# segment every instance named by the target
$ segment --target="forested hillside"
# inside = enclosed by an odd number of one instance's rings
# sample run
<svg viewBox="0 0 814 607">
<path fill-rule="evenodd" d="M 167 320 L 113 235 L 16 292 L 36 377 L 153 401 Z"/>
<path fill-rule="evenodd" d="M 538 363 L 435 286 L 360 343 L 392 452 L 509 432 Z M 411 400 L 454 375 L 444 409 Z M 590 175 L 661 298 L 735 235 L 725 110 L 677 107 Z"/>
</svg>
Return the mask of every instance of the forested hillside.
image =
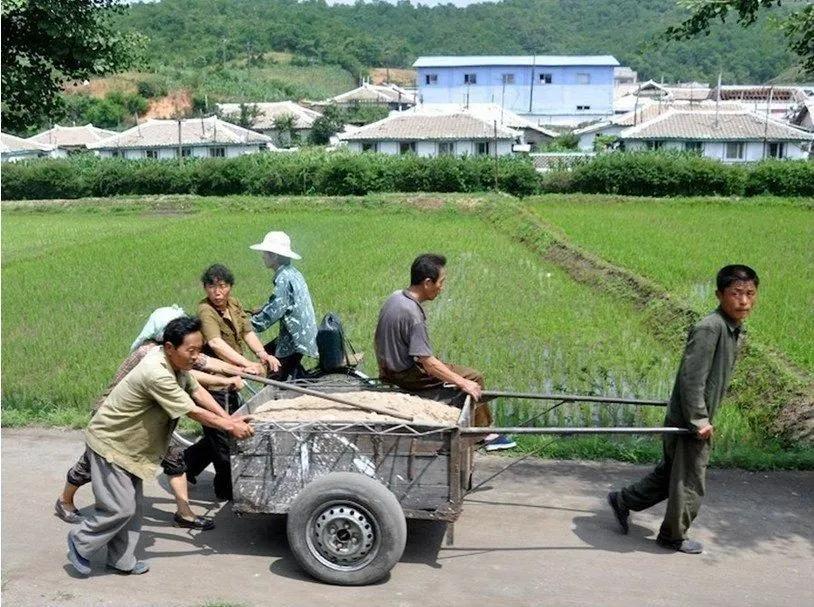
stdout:
<svg viewBox="0 0 814 607">
<path fill-rule="evenodd" d="M 163 0 L 157 3 L 133 5 L 121 19 L 122 25 L 149 35 L 148 60 L 155 66 L 168 64 L 198 68 L 243 58 L 258 61 L 263 52 L 284 51 L 295 53 L 297 62 L 339 64 L 354 75 L 374 66 L 405 67 L 423 54 L 523 54 L 532 52 L 558 54 L 608 53 L 640 72 L 641 77 L 677 81 L 714 81 L 720 69 L 726 82 L 765 82 L 796 64 L 769 12 L 747 30 L 732 22 L 714 26 L 709 36 L 678 43 L 665 41 L 662 32 L 686 16 L 673 0 L 507 0 L 458 8 L 452 5 L 430 7 L 414 6 L 405 0 L 395 5 L 381 2 L 329 6 L 322 0 Z"/>
</svg>

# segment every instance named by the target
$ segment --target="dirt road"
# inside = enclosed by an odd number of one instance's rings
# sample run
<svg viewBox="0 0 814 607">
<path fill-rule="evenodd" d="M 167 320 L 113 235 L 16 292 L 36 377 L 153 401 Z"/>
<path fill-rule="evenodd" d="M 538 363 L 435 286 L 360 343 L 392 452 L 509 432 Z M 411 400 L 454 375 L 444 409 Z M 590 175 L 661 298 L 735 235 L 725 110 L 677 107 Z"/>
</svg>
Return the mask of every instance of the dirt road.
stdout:
<svg viewBox="0 0 814 607">
<path fill-rule="evenodd" d="M 146 512 L 139 557 L 151 559 L 152 570 L 144 576 L 127 577 L 109 574 L 100 566 L 88 580 L 72 577 L 65 556 L 65 536 L 69 527 L 53 515 L 53 503 L 63 483 L 65 471 L 83 449 L 80 433 L 30 429 L 2 431 L 2 597 L 4 606 L 202 606 L 209 603 L 254 606 L 343 606 L 574 605 L 690 605 L 794 607 L 814 605 L 814 472 L 753 473 L 724 470 L 710 471 L 708 496 L 695 527 L 695 536 L 708 547 L 703 556 L 668 553 L 653 542 L 663 509 L 634 515 L 630 536 L 621 536 L 603 498 L 609 489 L 641 475 L 646 468 L 621 464 L 538 461 L 523 463 L 469 496 L 455 531 L 455 546 L 443 545 L 443 525 L 411 523 L 405 555 L 386 581 L 368 588 L 331 587 L 313 581 L 302 574 L 286 547 L 284 519 L 236 519 L 227 507 L 211 502 L 211 476 L 202 475 L 192 494 L 195 507 L 216 517 L 217 529 L 207 532 L 189 532 L 171 526 L 173 504 L 164 480 L 145 484 Z M 496 457 L 480 458 L 477 475 L 482 479 L 508 460 Z M 88 488 L 80 490 L 78 504 L 88 507 L 93 497 Z"/>
</svg>

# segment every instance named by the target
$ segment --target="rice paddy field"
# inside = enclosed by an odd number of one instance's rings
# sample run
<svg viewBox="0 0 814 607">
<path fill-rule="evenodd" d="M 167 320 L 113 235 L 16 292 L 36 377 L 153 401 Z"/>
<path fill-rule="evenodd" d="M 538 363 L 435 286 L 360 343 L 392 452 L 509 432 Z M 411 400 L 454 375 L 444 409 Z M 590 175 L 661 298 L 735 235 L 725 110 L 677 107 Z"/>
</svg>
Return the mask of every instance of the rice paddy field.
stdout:
<svg viewBox="0 0 814 607">
<path fill-rule="evenodd" d="M 548 196 L 529 200 L 530 207 L 549 224 L 561 230 L 570 241 L 610 262 L 651 280 L 699 312 L 715 306 L 715 272 L 728 263 L 745 263 L 755 268 L 761 279 L 759 303 L 749 321 L 749 329 L 757 339 L 775 348 L 808 373 L 814 371 L 814 199 L 757 198 L 733 200 L 721 199 L 653 199 L 583 196 Z"/>
<path fill-rule="evenodd" d="M 262 304 L 270 293 L 271 276 L 257 253 L 247 248 L 272 228 L 287 231 L 303 260 L 297 263 L 309 282 L 318 317 L 330 311 L 338 313 L 354 346 L 365 353 L 364 372 L 376 375 L 372 338 L 379 307 L 390 293 L 407 285 L 411 260 L 420 252 L 437 251 L 448 255 L 448 286 L 436 301 L 426 304 L 432 339 L 439 357 L 483 370 L 490 388 L 667 399 L 681 349 L 654 336 L 637 309 L 608 292 L 574 281 L 565 271 L 528 249 L 520 240 L 491 228 L 477 213 L 461 211 L 487 201 L 489 197 L 381 195 L 354 199 L 297 199 L 160 197 L 129 200 L 4 205 L 2 216 L 2 408 L 4 425 L 41 424 L 83 426 L 91 402 L 107 383 L 152 309 L 176 303 L 193 313 L 204 294 L 198 278 L 206 266 L 216 262 L 228 264 L 237 278 L 233 292 L 248 309 Z M 635 264 L 624 243 L 646 250 L 619 234 L 593 245 L 586 203 L 548 197 L 531 203 L 536 212 L 566 231 L 573 229 L 575 240 L 616 262 Z M 611 457 L 641 462 L 659 457 L 659 442 L 653 439 L 570 439 L 547 446 L 532 438 L 522 441 L 521 447 L 560 457 Z M 539 423 L 554 425 L 659 425 L 664 412 L 659 408 L 569 406 L 540 417 Z M 755 437 L 736 409 L 725 409 L 720 416 L 719 464 L 744 463 L 738 449 L 755 449 Z M 766 294 L 754 331 L 760 335 L 769 326 L 782 333 L 783 322 L 769 317 L 800 314 L 804 307 L 778 295 L 773 306 Z M 696 268 L 679 254 L 682 272 L 669 271 L 669 287 L 684 296 L 709 280 L 709 267 Z M 774 445 L 750 465 L 758 467 L 814 465 L 811 451 L 795 452 L 791 459 Z M 496 418 L 500 424 L 518 424 L 541 410 L 529 402 L 497 401 Z M 805 237 L 804 210 L 780 205 L 783 213 L 803 213 L 789 218 L 786 236 Z M 786 246 L 785 262 L 804 262 L 808 253 L 804 242 Z M 668 214 L 667 224 L 684 221 L 670 206 L 658 207 L 653 215 Z M 778 281 L 763 263 L 755 262 L 767 286 Z M 655 259 L 634 268 L 644 274 L 660 268 Z M 795 360 L 805 361 L 807 343 L 799 344 Z M 779 348 L 798 342 L 776 339 Z M 718 264 L 705 255 L 698 263 Z M 634 206 L 633 218 L 646 214 Z M 784 267 L 783 255 L 778 257 L 776 268 Z"/>
</svg>

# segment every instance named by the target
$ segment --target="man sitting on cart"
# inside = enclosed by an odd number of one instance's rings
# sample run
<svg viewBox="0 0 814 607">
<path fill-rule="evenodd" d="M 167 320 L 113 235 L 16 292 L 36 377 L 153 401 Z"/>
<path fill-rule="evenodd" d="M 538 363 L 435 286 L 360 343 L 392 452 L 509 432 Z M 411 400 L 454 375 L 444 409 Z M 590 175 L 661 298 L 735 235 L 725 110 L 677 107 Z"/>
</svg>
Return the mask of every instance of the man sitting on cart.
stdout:
<svg viewBox="0 0 814 607">
<path fill-rule="evenodd" d="M 425 313 L 421 303 L 435 299 L 443 291 L 446 275 L 446 257 L 436 254 L 421 254 L 413 262 L 411 268 L 411 282 L 409 288 L 394 292 L 385 302 L 380 312 L 374 339 L 374 346 L 381 379 L 419 396 L 446 402 L 451 405 L 462 406 L 466 396 L 470 395 L 475 403 L 473 421 L 475 426 L 487 427 L 491 425 L 492 419 L 487 403 L 482 400 L 484 381 L 483 375 L 477 371 L 463 366 L 445 363 L 435 357 L 429 340 Z M 510 449 L 517 445 L 510 438 L 494 434 L 486 437 L 486 450 Z"/>
</svg>

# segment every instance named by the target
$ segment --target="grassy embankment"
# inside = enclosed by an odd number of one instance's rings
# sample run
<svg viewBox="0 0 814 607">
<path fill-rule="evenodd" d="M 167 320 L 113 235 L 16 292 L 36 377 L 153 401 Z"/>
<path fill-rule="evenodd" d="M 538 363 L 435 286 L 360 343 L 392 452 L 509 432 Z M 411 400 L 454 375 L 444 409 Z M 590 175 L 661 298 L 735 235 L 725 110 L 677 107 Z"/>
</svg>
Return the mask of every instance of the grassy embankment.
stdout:
<svg viewBox="0 0 814 607">
<path fill-rule="evenodd" d="M 680 348 L 652 333 L 644 316 L 629 302 L 573 280 L 556 264 L 545 260 L 510 234 L 492 229 L 478 217 L 454 208 L 471 206 L 478 198 L 461 196 L 413 196 L 414 205 L 404 206 L 404 196 L 388 195 L 353 199 L 149 198 L 137 203 L 114 201 L 49 204 L 40 213 L 25 205 L 6 207 L 3 214 L 3 425 L 34 423 L 79 426 L 85 422 L 88 403 L 104 386 L 153 307 L 177 302 L 192 311 L 202 292 L 197 279 L 205 265 L 219 260 L 231 266 L 237 276 L 236 295 L 250 307 L 267 297 L 270 277 L 255 253 L 246 248 L 272 226 L 288 231 L 306 258 L 299 264 L 309 279 L 319 315 L 329 310 L 340 312 L 356 345 L 367 353 L 365 371 L 374 372 L 370 341 L 380 303 L 388 293 L 404 285 L 411 258 L 420 250 L 442 250 L 450 257 L 450 279 L 443 297 L 428 306 L 434 342 L 443 357 L 486 370 L 489 385 L 508 389 L 667 398 Z M 758 467 L 814 465 L 810 451 L 770 451 L 759 457 L 739 450 L 751 431 L 735 409 L 722 417 L 717 463 Z M 541 452 L 563 457 L 615 457 L 637 462 L 658 456 L 658 442 L 646 439 L 604 440 L 561 440 Z M 547 424 L 659 424 L 662 411 L 572 406 L 541 418 Z M 532 415 L 534 404 L 507 402 L 499 405 L 497 418 L 500 423 L 516 423 Z M 523 441 L 524 448 L 538 448 L 539 442 Z M 490 197 L 494 203 L 502 204 L 512 199 Z"/>
</svg>

